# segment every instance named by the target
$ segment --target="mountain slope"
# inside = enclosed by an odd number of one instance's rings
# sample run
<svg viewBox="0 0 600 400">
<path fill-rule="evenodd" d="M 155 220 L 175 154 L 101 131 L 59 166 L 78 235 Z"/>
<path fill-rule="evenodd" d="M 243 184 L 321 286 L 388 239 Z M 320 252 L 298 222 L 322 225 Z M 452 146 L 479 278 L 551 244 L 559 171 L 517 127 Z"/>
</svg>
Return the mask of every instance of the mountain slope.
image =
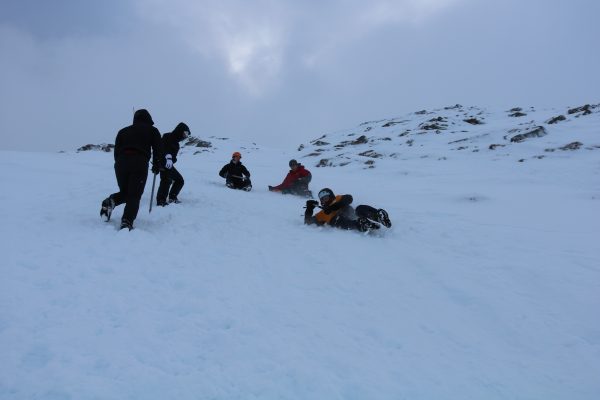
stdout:
<svg viewBox="0 0 600 400">
<path fill-rule="evenodd" d="M 255 190 L 249 193 L 227 190 L 216 173 L 240 144 L 217 140 L 208 152 L 186 147 L 177 165 L 187 181 L 180 197 L 184 203 L 147 211 L 150 187 L 147 183 L 135 231 L 116 231 L 122 207 L 108 225 L 98 219 L 100 200 L 116 189 L 110 152 L 47 154 L 1 152 L 0 177 L 8 189 L 2 192 L 0 315 L 0 398 L 105 399 L 137 398 L 152 399 L 242 398 L 313 399 L 551 398 L 596 399 L 600 391 L 600 324 L 596 316 L 600 301 L 600 252 L 596 243 L 600 233 L 600 168 L 597 151 L 563 152 L 564 156 L 519 163 L 520 153 L 501 158 L 469 156 L 457 157 L 447 146 L 428 151 L 446 159 L 417 156 L 379 159 L 375 168 L 363 170 L 363 163 L 351 163 L 343 168 L 313 168 L 313 191 L 328 185 L 337 193 L 352 193 L 356 202 L 387 208 L 395 225 L 377 237 L 302 225 L 303 200 L 268 192 L 266 186 L 282 181 L 290 159 L 299 153 L 244 144 L 242 160 L 251 171 Z M 392 153 L 398 150 L 382 140 L 378 151 Z"/>
</svg>

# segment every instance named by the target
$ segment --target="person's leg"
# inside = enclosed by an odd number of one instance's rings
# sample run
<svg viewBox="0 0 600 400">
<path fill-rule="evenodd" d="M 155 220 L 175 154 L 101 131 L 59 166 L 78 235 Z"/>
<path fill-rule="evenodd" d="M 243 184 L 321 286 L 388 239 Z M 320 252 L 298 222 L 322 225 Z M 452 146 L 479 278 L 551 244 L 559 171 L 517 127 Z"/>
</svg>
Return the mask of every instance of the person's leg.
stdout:
<svg viewBox="0 0 600 400">
<path fill-rule="evenodd" d="M 133 162 L 132 169 L 129 174 L 127 195 L 125 208 L 122 219 L 128 222 L 132 225 L 137 216 L 139 210 L 140 200 L 144 190 L 148 173 L 148 164 L 144 157 L 134 161 Z"/>
<path fill-rule="evenodd" d="M 123 162 L 115 163 L 115 173 L 119 190 L 119 192 L 114 193 L 109 196 L 114 202 L 115 206 L 117 206 L 124 203 L 126 200 L 128 189 L 128 184 L 129 174 L 127 169 L 127 165 Z"/>
<path fill-rule="evenodd" d="M 376 209 L 373 207 L 366 205 L 360 205 L 356 207 L 356 213 L 358 217 L 368 218 L 369 219 L 380 223 L 389 228 L 392 225 L 388 214 L 385 210 L 381 209 Z"/>
<path fill-rule="evenodd" d="M 175 167 L 172 167 L 170 171 L 170 176 L 173 182 L 173 184 L 171 188 L 168 196 L 170 201 L 176 201 L 181 190 L 184 185 L 184 180 L 181 174 L 177 171 Z"/>
<path fill-rule="evenodd" d="M 169 170 L 165 170 L 160 172 L 160 182 L 156 197 L 157 205 L 162 206 L 167 205 L 167 197 L 172 181 Z"/>
</svg>

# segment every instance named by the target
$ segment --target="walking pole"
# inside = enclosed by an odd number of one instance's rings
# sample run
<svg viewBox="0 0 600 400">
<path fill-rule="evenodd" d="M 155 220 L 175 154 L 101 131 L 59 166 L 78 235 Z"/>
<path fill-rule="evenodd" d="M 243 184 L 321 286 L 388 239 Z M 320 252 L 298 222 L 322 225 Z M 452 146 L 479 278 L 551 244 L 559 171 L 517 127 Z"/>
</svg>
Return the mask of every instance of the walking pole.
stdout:
<svg viewBox="0 0 600 400">
<path fill-rule="evenodd" d="M 153 180 L 152 189 L 151 193 L 149 209 L 149 213 L 151 213 L 153 200 L 154 196 L 155 185 L 156 179 L 157 174 L 152 174 L 154 175 Z"/>
</svg>

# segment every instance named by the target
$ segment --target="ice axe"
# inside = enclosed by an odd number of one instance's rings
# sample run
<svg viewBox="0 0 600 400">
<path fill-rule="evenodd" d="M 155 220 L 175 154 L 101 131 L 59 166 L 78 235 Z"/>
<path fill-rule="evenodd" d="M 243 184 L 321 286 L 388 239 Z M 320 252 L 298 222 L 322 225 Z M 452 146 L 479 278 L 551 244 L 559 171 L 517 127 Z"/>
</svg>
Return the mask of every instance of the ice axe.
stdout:
<svg viewBox="0 0 600 400">
<path fill-rule="evenodd" d="M 151 192 L 149 209 L 149 213 L 151 213 L 154 196 L 155 185 L 156 179 L 157 174 L 152 174 L 154 175 L 153 180 L 152 188 Z"/>
</svg>

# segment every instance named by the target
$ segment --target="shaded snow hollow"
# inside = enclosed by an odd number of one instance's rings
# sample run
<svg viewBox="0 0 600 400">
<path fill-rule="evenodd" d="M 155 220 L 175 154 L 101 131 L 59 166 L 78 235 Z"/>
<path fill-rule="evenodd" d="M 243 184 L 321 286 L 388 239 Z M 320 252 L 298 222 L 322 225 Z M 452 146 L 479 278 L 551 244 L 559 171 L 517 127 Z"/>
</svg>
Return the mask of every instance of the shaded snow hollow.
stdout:
<svg viewBox="0 0 600 400">
<path fill-rule="evenodd" d="M 303 199 L 267 192 L 267 186 L 282 182 L 289 158 L 300 158 L 297 152 L 214 139 L 209 152 L 185 147 L 177 165 L 187 181 L 180 197 L 184 203 L 148 211 L 150 185 L 148 181 L 135 231 L 116 231 L 122 208 L 118 208 L 111 223 L 102 223 L 98 215 L 101 200 L 116 189 L 111 154 L 103 151 L 59 154 L 0 152 L 0 176 L 6 190 L 2 190 L 0 293 L 0 399 L 597 399 L 600 395 L 600 323 L 597 317 L 600 304 L 600 151 L 585 149 L 600 144 L 598 118 L 593 114 L 573 121 L 573 139 L 584 143 L 577 151 L 556 150 L 543 159 L 533 159 L 539 148 L 563 146 L 572 138 L 556 137 L 556 145 L 531 145 L 535 140 L 548 141 L 556 132 L 550 128 L 547 135 L 498 149 L 494 155 L 478 141 L 481 152 L 458 156 L 452 145 L 434 145 L 441 134 L 415 136 L 415 141 L 431 136 L 431 146 L 420 150 L 437 156 L 404 155 L 377 160 L 376 168 L 365 170 L 363 163 L 353 162 L 342 168 L 317 168 L 306 162 L 313 175 L 312 190 L 327 186 L 338 193 L 353 193 L 356 202 L 387 208 L 395 225 L 376 237 L 302 225 Z M 232 152 L 243 147 L 243 161 L 251 171 L 255 190 L 249 193 L 226 189 L 217 173 Z M 380 141 L 375 151 L 398 154 L 397 143 Z M 504 128 L 494 132 L 488 118 L 484 126 L 495 139 L 506 134 Z"/>
</svg>

